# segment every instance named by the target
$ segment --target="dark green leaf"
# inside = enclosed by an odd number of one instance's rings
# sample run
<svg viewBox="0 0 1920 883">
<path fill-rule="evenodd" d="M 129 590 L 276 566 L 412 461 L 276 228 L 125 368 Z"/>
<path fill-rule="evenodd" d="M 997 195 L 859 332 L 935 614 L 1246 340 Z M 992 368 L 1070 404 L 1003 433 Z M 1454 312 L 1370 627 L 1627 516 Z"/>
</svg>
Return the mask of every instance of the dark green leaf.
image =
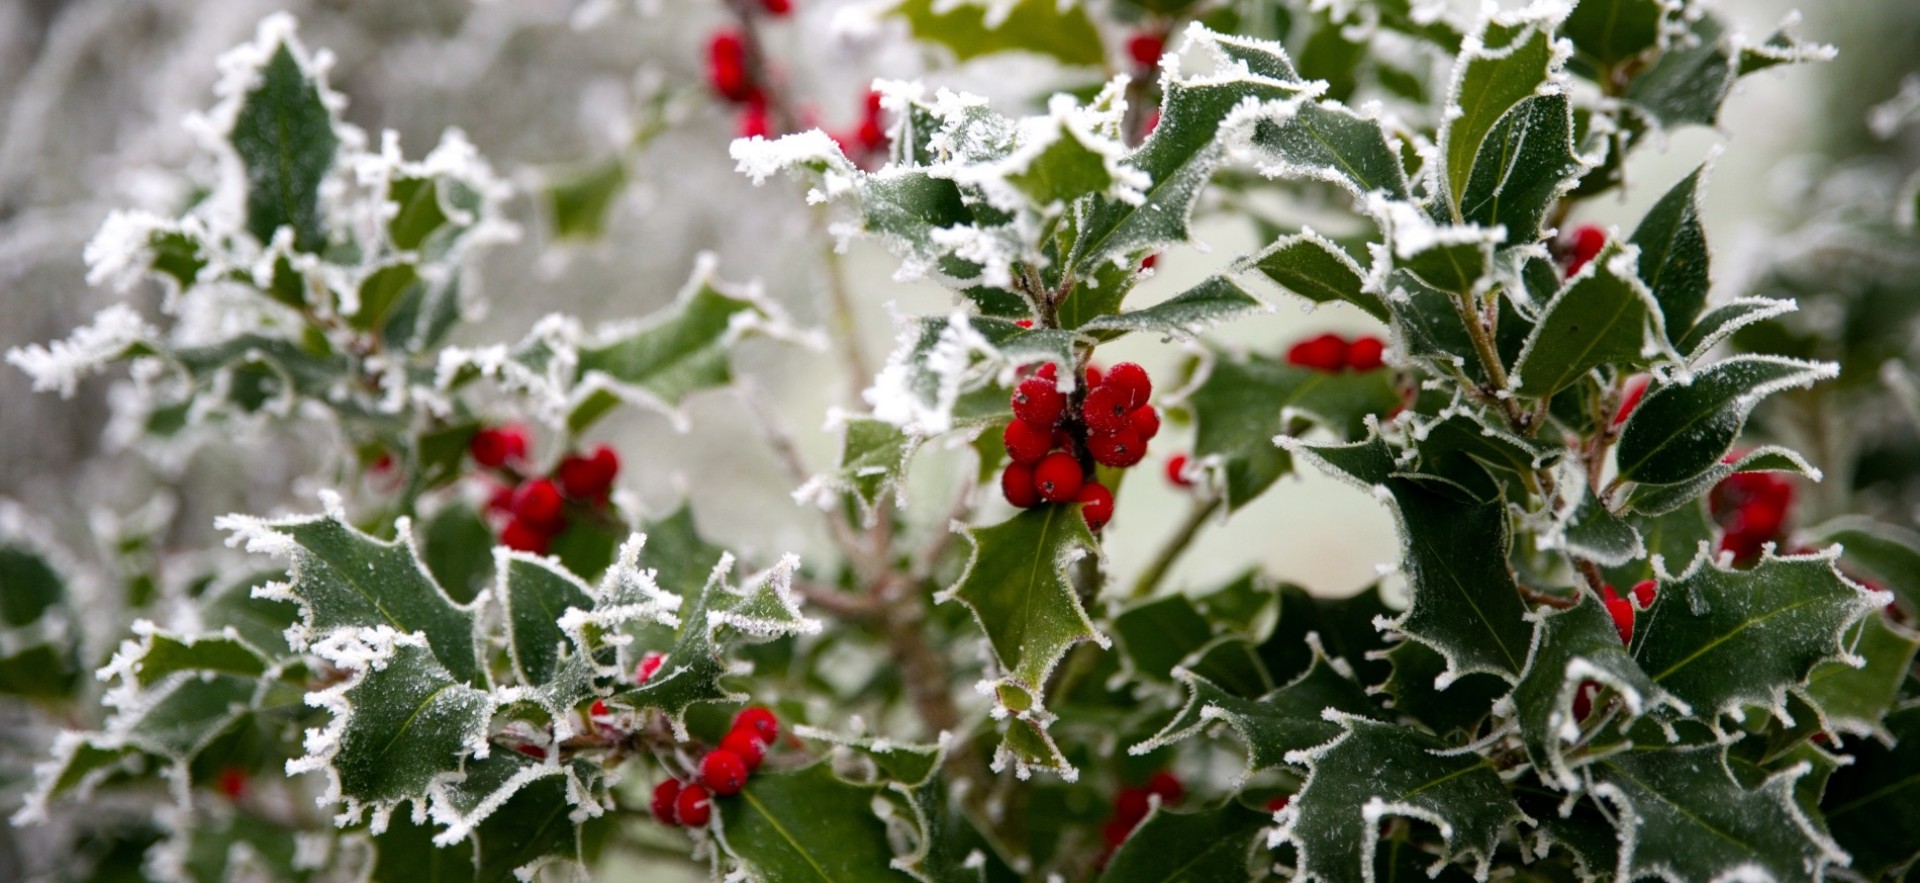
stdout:
<svg viewBox="0 0 1920 883">
<path fill-rule="evenodd" d="M 1732 299 L 1704 312 L 1674 345 L 1690 361 L 1697 361 L 1709 352 L 1712 347 L 1742 328 L 1797 309 L 1795 301 L 1760 297 Z M 1678 329 L 1669 325 L 1670 334 Z"/>
<path fill-rule="evenodd" d="M 755 774 L 738 795 L 715 799 L 721 841 L 727 852 L 756 878 L 770 883 L 892 881 L 911 879 L 890 866 L 895 858 L 884 826 L 871 808 L 878 788 L 850 784 L 835 777 L 826 763 L 817 763 L 798 770 Z"/>
<path fill-rule="evenodd" d="M 358 309 L 351 315 L 349 322 L 353 327 L 365 330 L 382 326 L 401 302 L 408 296 L 417 297 L 424 286 L 413 263 L 402 262 L 384 266 L 365 277 L 360 284 L 358 291 Z"/>
<path fill-rule="evenodd" d="M 1612 241 L 1547 304 L 1513 371 L 1512 380 L 1522 395 L 1547 397 L 1571 384 L 1593 368 L 1607 366 L 1624 369 L 1646 366 L 1650 343 L 1665 341 L 1657 305 L 1648 289 L 1632 272 L 1632 256 Z"/>
<path fill-rule="evenodd" d="M 1713 126 L 1734 78 L 1733 60 L 1725 43 L 1724 28 L 1715 15 L 1705 12 L 1689 22 L 1690 42 L 1679 42 L 1664 52 L 1652 66 L 1634 77 L 1627 89 L 1627 100 L 1658 127 L 1670 129 L 1689 124 Z"/>
<path fill-rule="evenodd" d="M 1880 522 L 1864 516 L 1848 516 L 1808 529 L 1808 542 L 1816 546 L 1837 543 L 1842 546 L 1842 560 L 1850 566 L 1863 570 L 1902 600 L 1910 610 L 1920 611 L 1920 533 L 1892 524 Z"/>
<path fill-rule="evenodd" d="M 1564 23 L 1562 33 L 1572 40 L 1579 57 L 1603 74 L 1621 61 L 1634 58 L 1656 45 L 1669 8 L 1659 0 L 1588 0 L 1574 8 Z"/>
<path fill-rule="evenodd" d="M 1493 250 L 1502 240 L 1501 231 L 1475 226 L 1434 226 L 1410 209 L 1396 213 L 1393 238 L 1396 266 L 1435 290 L 1456 297 L 1463 297 L 1475 291 L 1491 267 Z"/>
<path fill-rule="evenodd" d="M 1342 733 L 1342 726 L 1327 719 L 1324 713 L 1329 708 L 1344 714 L 1378 719 L 1382 717 L 1359 684 L 1335 669 L 1315 645 L 1314 659 L 1308 670 L 1291 683 L 1255 700 L 1236 696 L 1196 673 L 1180 672 L 1176 677 L 1187 685 L 1188 699 L 1176 716 L 1151 738 L 1129 748 L 1129 754 L 1142 755 L 1202 732 L 1219 723 L 1233 729 L 1247 748 L 1247 774 L 1292 763 L 1287 754 L 1327 743 Z"/>
<path fill-rule="evenodd" d="M 1622 430 L 1616 456 L 1620 476 L 1626 480 L 1655 484 L 1670 484 L 1684 481 L 1710 469 L 1732 447 L 1753 407 L 1765 396 L 1784 389 L 1803 387 L 1838 373 L 1835 365 L 1760 355 L 1737 355 L 1694 372 L 1688 384 L 1677 380 L 1652 383 Z"/>
<path fill-rule="evenodd" d="M 1627 723 L 1661 705 L 1684 710 L 1681 704 L 1652 681 L 1628 653 L 1603 602 L 1593 593 L 1584 593 L 1573 608 L 1543 613 L 1536 626 L 1535 643 L 1526 669 L 1510 696 L 1528 753 L 1544 780 L 1570 793 L 1582 785 L 1575 775 L 1582 761 L 1568 759 L 1567 750 L 1583 738 L 1581 723 L 1573 711 L 1578 691 L 1594 686 L 1612 690 L 1620 699 Z"/>
<path fill-rule="evenodd" d="M 443 508 L 428 519 L 421 536 L 423 561 L 437 584 L 454 600 L 463 604 L 469 603 L 491 584 L 493 533 L 475 510 L 464 504 L 457 503 Z M 464 454 L 464 443 L 460 447 Z"/>
<path fill-rule="evenodd" d="M 628 179 L 625 163 L 619 155 L 598 162 L 552 172 L 542 184 L 540 195 L 549 216 L 555 238 L 562 240 L 597 240 L 605 234 L 611 210 L 625 191 Z"/>
<path fill-rule="evenodd" d="M 1112 628 L 1135 672 L 1144 677 L 1164 683 L 1171 682 L 1175 669 L 1214 638 L 1214 629 L 1196 608 L 1194 602 L 1182 594 L 1143 601 L 1113 616 Z"/>
<path fill-rule="evenodd" d="M 1046 505 L 1019 513 L 997 526 L 960 528 L 972 548 L 966 570 L 937 600 L 957 600 L 971 608 L 1005 671 L 1032 689 L 1039 689 L 1058 660 L 1076 643 L 1090 640 L 1105 644 L 1106 640 L 1093 626 L 1079 600 L 1070 565 L 1086 555 L 1099 555 L 1099 548 L 1075 505 Z"/>
<path fill-rule="evenodd" d="M 1704 165 L 1680 181 L 1650 208 L 1629 241 L 1640 248 L 1639 271 L 1658 303 L 1670 339 L 1680 340 L 1691 329 L 1705 304 L 1709 286 L 1710 256 L 1699 209 L 1705 169 Z"/>
<path fill-rule="evenodd" d="M 1633 524 L 1609 511 L 1590 493 L 1584 493 L 1578 506 L 1568 517 L 1564 530 L 1564 545 L 1568 552 L 1604 567 L 1618 567 L 1647 556 L 1646 547 Z"/>
<path fill-rule="evenodd" d="M 66 580 L 43 553 L 16 537 L 0 538 L 0 622 L 11 628 L 26 626 L 38 621 L 51 609 L 63 605 L 66 597 Z"/>
<path fill-rule="evenodd" d="M 260 651 L 236 636 L 213 633 L 194 635 L 173 634 L 147 628 L 138 641 L 126 641 L 116 655 L 126 658 L 125 675 L 140 688 L 149 688 L 171 675 L 185 671 L 230 675 L 244 679 L 256 679 L 267 673 L 269 662 Z"/>
<path fill-rule="evenodd" d="M 1462 53 L 1454 69 L 1451 103 L 1459 114 L 1449 113 L 1438 139 L 1443 152 L 1445 190 L 1456 217 L 1464 220 L 1464 199 L 1475 162 L 1496 125 L 1514 106 L 1534 95 L 1552 72 L 1553 58 L 1551 23 L 1521 20 L 1512 26 L 1490 18 L 1480 32 L 1481 51 Z"/>
<path fill-rule="evenodd" d="M 433 844 L 434 829 L 429 825 L 413 823 L 407 813 L 397 813 L 386 830 L 372 839 L 376 853 L 372 878 L 379 880 L 403 880 L 409 883 L 473 883 L 475 876 L 472 842 L 466 840 L 443 847 Z"/>
<path fill-rule="evenodd" d="M 1127 332 L 1156 332 L 1170 337 L 1191 338 L 1207 327 L 1246 313 L 1271 310 L 1267 305 L 1224 276 L 1214 276 L 1187 290 L 1147 308 L 1097 317 L 1081 325 L 1079 330 L 1113 338 Z"/>
<path fill-rule="evenodd" d="M 1101 65 L 1105 59 L 1103 44 L 1085 10 L 1077 6 L 1061 8 L 1051 0 L 1016 0 L 998 21 L 989 21 L 985 4 L 944 4 L 929 0 L 906 0 L 892 10 L 907 19 L 917 37 L 948 47 L 959 61 L 999 52 L 1022 51 L 1050 56 L 1068 65 Z"/>
<path fill-rule="evenodd" d="M 1816 667 L 1808 677 L 1807 697 L 1818 706 L 1827 727 L 1846 733 L 1885 735 L 1880 722 L 1897 700 L 1899 689 L 1907 679 L 1920 646 L 1920 634 L 1891 624 L 1886 616 L 1869 614 L 1847 637 L 1844 645 L 1865 664 L 1858 669 L 1845 662 L 1827 662 Z"/>
<path fill-rule="evenodd" d="M 508 648 L 521 684 L 541 685 L 551 680 L 562 663 L 568 640 L 558 621 L 570 609 L 588 610 L 595 606 L 589 588 L 572 574 L 551 564 L 545 558 L 522 554 L 504 553 L 496 556 L 496 565 L 501 571 L 497 592 L 507 626 Z"/>
<path fill-rule="evenodd" d="M 1487 227 L 1504 226 L 1509 243 L 1537 241 L 1550 206 L 1574 184 L 1584 168 L 1572 142 L 1573 120 L 1568 97 L 1563 93 L 1526 98 L 1509 110 L 1487 135 L 1476 157 L 1459 206 L 1464 221 Z"/>
<path fill-rule="evenodd" d="M 1230 800 L 1218 808 L 1187 813 L 1168 811 L 1164 807 L 1151 813 L 1122 844 L 1099 879 L 1104 883 L 1174 883 L 1178 881 L 1229 881 L 1250 879 L 1250 869 L 1259 834 L 1268 822 L 1268 816 L 1247 809 Z"/>
<path fill-rule="evenodd" d="M 279 227 L 292 227 L 294 248 L 316 253 L 325 247 L 327 233 L 319 200 L 319 185 L 333 164 L 338 141 L 330 111 L 316 83 L 284 43 L 278 46 L 261 70 L 259 82 L 243 97 L 229 139 L 245 169 L 248 185 L 246 200 L 247 228 L 260 243 L 270 243 Z"/>
<path fill-rule="evenodd" d="M 1407 181 L 1395 143 L 1389 139 L 1378 120 L 1355 112 L 1335 102 L 1312 102 L 1300 104 L 1291 115 L 1257 122 L 1252 141 L 1276 161 L 1261 168 L 1268 177 L 1296 180 L 1326 180 L 1360 197 L 1377 192 L 1397 200 L 1408 198 Z"/>
<path fill-rule="evenodd" d="M 1836 841 L 1853 857 L 1853 870 L 1871 879 L 1885 879 L 1888 872 L 1913 862 L 1920 853 L 1920 841 L 1911 836 L 1920 822 L 1920 706 L 1909 706 L 1887 715 L 1885 726 L 1894 739 L 1891 746 L 1866 741 L 1853 752 L 1854 762 L 1833 774 L 1821 804 Z"/>
<path fill-rule="evenodd" d="M 1261 253 L 1249 259 L 1248 264 L 1288 291 L 1315 303 L 1342 302 L 1351 303 L 1384 323 L 1391 318 L 1377 295 L 1365 291 L 1365 272 L 1342 248 L 1309 229 L 1303 229 L 1299 234 L 1283 237 Z"/>
<path fill-rule="evenodd" d="M 1391 707 L 1396 712 L 1413 718 L 1443 736 L 1470 732 L 1490 714 L 1494 701 L 1510 692 L 1510 685 L 1502 679 L 1486 673 L 1479 673 L 1456 679 L 1445 679 L 1446 658 L 1425 645 L 1415 641 L 1404 641 L 1386 652 L 1393 671 L 1382 688 L 1392 699 Z M 1442 683 L 1448 684 L 1444 690 L 1438 686 Z"/>
</svg>

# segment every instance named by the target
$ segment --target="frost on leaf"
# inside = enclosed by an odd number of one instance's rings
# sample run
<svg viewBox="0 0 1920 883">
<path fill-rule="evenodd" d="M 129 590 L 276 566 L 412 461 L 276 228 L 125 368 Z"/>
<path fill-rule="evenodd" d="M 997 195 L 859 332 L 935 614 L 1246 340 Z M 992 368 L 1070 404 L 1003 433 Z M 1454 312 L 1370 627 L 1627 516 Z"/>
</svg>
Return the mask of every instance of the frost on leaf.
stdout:
<svg viewBox="0 0 1920 883">
<path fill-rule="evenodd" d="M 1074 581 L 1074 563 L 1089 555 L 1100 555 L 1098 546 L 1075 506 L 1048 506 L 1022 511 L 1003 523 L 987 527 L 958 526 L 972 548 L 967 567 L 955 583 L 935 597 L 938 602 L 956 600 L 970 608 L 989 640 L 995 657 L 1005 671 L 1029 690 L 1041 690 L 1055 664 L 1076 642 L 1093 641 L 1104 647 L 1109 643 L 1087 617 Z"/>
<path fill-rule="evenodd" d="M 838 778 L 826 762 L 788 771 L 764 771 L 750 778 L 737 797 L 715 801 L 715 834 L 730 866 L 755 879 L 780 880 L 887 881 L 902 883 L 914 879 L 895 867 L 897 857 L 886 826 L 872 808 L 882 790 L 879 786 L 854 784 Z"/>
<path fill-rule="evenodd" d="M 1042 362 L 1071 367 L 1076 336 L 1060 330 L 1026 329 L 1004 319 L 975 318 L 959 310 L 945 317 L 897 318 L 900 328 L 896 347 L 864 396 L 875 419 L 896 427 L 911 436 L 926 437 L 948 432 L 964 421 L 1005 413 L 1006 393 L 994 389 L 1008 385 L 1017 366 Z M 1061 371 L 1061 377 L 1070 379 L 1072 371 Z"/>
<path fill-rule="evenodd" d="M 525 879 L 535 879 L 540 868 L 553 864 L 582 866 L 587 858 L 583 842 L 584 829 L 608 810 L 603 771 L 598 764 L 582 761 L 561 763 L 533 760 L 514 752 L 500 752 L 470 761 L 459 775 L 434 784 L 428 817 L 443 828 L 433 836 L 434 847 L 447 848 L 468 839 L 474 842 L 474 863 L 481 878 L 502 879 L 509 874 Z"/>
</svg>

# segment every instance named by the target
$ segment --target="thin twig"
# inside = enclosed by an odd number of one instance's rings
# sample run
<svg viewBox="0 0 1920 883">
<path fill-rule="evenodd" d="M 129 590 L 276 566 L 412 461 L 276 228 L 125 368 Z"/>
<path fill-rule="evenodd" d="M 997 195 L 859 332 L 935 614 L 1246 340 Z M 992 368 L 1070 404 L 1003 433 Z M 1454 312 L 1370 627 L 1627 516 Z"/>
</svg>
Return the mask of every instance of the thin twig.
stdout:
<svg viewBox="0 0 1920 883">
<path fill-rule="evenodd" d="M 1216 495 L 1203 499 L 1196 499 L 1184 521 L 1140 574 L 1127 596 L 1128 600 L 1140 600 L 1150 596 L 1178 558 L 1190 547 L 1195 537 L 1220 507 L 1224 496 Z"/>
</svg>

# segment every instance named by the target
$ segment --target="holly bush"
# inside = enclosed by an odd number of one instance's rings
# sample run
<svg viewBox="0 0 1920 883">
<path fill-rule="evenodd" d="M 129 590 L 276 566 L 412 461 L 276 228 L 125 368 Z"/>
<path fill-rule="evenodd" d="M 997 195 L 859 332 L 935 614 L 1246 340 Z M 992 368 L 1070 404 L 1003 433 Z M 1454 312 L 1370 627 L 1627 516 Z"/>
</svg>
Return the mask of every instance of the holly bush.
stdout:
<svg viewBox="0 0 1920 883">
<path fill-rule="evenodd" d="M 1782 880 L 1898 877 L 1920 852 L 1919 534 L 1914 531 L 1916 193 L 1836 203 L 1787 250 L 1715 253 L 1701 206 L 1713 158 L 1670 181 L 1628 175 L 1637 150 L 1716 119 L 1744 77 L 1833 54 L 1783 30 L 1748 40 L 1693 0 L 1593 0 L 1497 5 L 1179 0 L 903 2 L 840 10 L 840 28 L 983 70 L 1044 57 L 1073 87 L 997 100 L 916 78 L 876 80 L 857 124 L 826 133 L 786 73 L 822 47 L 774 37 L 808 9 L 733 0 L 698 55 L 705 82 L 655 82 L 617 150 L 561 174 L 503 176 L 456 130 L 423 155 L 349 123 L 330 53 L 304 44 L 285 15 L 224 56 L 175 211 L 117 211 L 85 251 L 91 280 L 126 296 L 64 339 L 8 353 L 38 387 L 68 395 L 113 373 L 111 436 L 164 471 L 211 447 L 282 431 L 278 494 L 218 521 L 209 548 L 147 509 L 97 523 L 92 562 L 24 506 L 0 509 L 0 684 L 44 736 L 13 823 L 67 857 L 32 872 L 51 879 L 529 879 L 667 868 L 764 881 L 1389 879 Z M 763 190 L 738 208 L 805 224 L 819 260 L 803 285 L 742 284 L 707 255 L 663 308 L 645 279 L 598 296 L 619 322 L 548 316 L 511 344 L 477 337 L 482 257 L 521 232 L 512 208 L 528 200 L 550 245 L 617 238 L 615 218 L 651 147 L 699 112 L 732 117 L 739 139 L 703 143 Z M 1391 514 L 1401 554 L 1359 595 L 1319 597 L 1252 564 L 1219 585 L 1174 585 L 1167 576 L 1195 539 L 1304 470 L 1346 481 Z M 771 451 L 796 505 L 769 516 L 824 532 L 832 551 L 808 557 L 722 543 L 694 512 L 735 476 L 692 473 L 677 506 L 644 506 L 621 483 L 656 467 L 608 440 L 606 417 L 638 408 L 689 431 L 693 401 L 725 388 Z M 899 285 L 944 288 L 947 307 L 890 310 L 898 341 L 875 371 L 854 329 L 881 311 L 849 293 L 842 254 L 858 239 L 885 245 Z M 846 375 L 822 432 L 839 439 L 838 464 L 821 471 L 775 401 L 757 347 Z M 1282 340 L 1222 332 L 1291 300 L 1354 316 L 1373 332 Z M 1191 249 L 1198 223 L 1249 227 L 1265 245 L 1242 255 Z M 1153 549 L 1124 569 L 1106 554 L 1109 520 L 1149 525 Z M 1651 189 L 1632 224 L 1578 224 L 1594 200 Z M 1163 255 L 1206 270 L 1181 291 L 1153 287 Z M 1171 512 L 1128 490 L 1164 480 L 1187 502 Z M 1159 372 L 1100 350 L 1124 340 Z"/>
</svg>

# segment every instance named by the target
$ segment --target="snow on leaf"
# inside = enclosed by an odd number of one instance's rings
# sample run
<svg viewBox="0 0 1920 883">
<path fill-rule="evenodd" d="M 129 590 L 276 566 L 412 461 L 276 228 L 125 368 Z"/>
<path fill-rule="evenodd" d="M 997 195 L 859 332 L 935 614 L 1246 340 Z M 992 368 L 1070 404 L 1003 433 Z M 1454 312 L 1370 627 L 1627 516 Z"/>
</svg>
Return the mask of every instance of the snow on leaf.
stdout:
<svg viewBox="0 0 1920 883">
<path fill-rule="evenodd" d="M 1733 445 L 1753 408 L 1764 398 L 1781 390 L 1805 387 L 1838 374 L 1834 364 L 1759 355 L 1737 355 L 1681 377 L 1652 384 L 1622 430 L 1616 456 L 1620 476 L 1631 481 L 1658 484 L 1680 483 L 1712 468 Z"/>
<path fill-rule="evenodd" d="M 90 324 L 75 330 L 67 339 L 46 345 L 34 344 L 10 349 L 6 355 L 7 361 L 24 371 L 32 378 L 35 391 L 57 390 L 62 396 L 70 398 L 76 390 L 80 379 L 123 357 L 134 344 L 159 337 L 159 332 L 126 304 L 114 304 L 99 312 Z"/>
<path fill-rule="evenodd" d="M 1463 202 L 1474 167 L 1491 132 L 1510 109 L 1531 96 L 1558 93 L 1560 72 L 1572 45 L 1556 43 L 1553 33 L 1569 10 L 1562 4 L 1535 4 L 1520 10 L 1501 13 L 1488 6 L 1476 31 L 1465 41 L 1455 66 L 1447 102 L 1446 119 L 1437 138 L 1443 152 L 1438 191 L 1445 194 L 1456 219 L 1462 218 Z"/>
<path fill-rule="evenodd" d="M 827 763 L 816 763 L 797 770 L 761 773 L 752 777 L 735 798 L 715 800 L 715 834 L 730 861 L 757 879 L 785 881 L 906 881 L 912 878 L 892 866 L 896 856 L 886 829 L 872 808 L 880 787 L 849 783 L 835 776 Z"/>
<path fill-rule="evenodd" d="M 969 607 L 990 641 L 995 656 L 1005 670 L 1031 690 L 1040 690 L 1057 661 L 1077 642 L 1092 641 L 1106 647 L 1110 642 L 1093 626 L 1081 604 L 1073 575 L 1073 564 L 1088 555 L 1100 555 L 1099 547 L 1074 505 L 1048 505 L 1020 512 L 1003 523 L 987 527 L 956 525 L 971 547 L 967 567 L 952 585 L 934 597 L 937 602 L 957 601 Z"/>
<path fill-rule="evenodd" d="M 1635 272 L 1639 255 L 1637 247 L 1610 241 L 1598 256 L 1572 277 L 1544 308 L 1513 368 L 1512 381 L 1516 391 L 1526 396 L 1547 397 L 1571 384 L 1593 368 L 1607 366 L 1624 373 L 1648 365 L 1650 355 L 1679 360 L 1667 344 L 1667 331 L 1661 318 L 1661 305 Z"/>
<path fill-rule="evenodd" d="M 1136 310 L 1096 317 L 1080 326 L 1079 331 L 1113 338 L 1127 332 L 1158 332 L 1169 338 L 1193 339 L 1205 328 L 1245 314 L 1271 312 L 1271 307 L 1224 276 L 1213 276 L 1190 289 L 1151 306 Z"/>
</svg>

